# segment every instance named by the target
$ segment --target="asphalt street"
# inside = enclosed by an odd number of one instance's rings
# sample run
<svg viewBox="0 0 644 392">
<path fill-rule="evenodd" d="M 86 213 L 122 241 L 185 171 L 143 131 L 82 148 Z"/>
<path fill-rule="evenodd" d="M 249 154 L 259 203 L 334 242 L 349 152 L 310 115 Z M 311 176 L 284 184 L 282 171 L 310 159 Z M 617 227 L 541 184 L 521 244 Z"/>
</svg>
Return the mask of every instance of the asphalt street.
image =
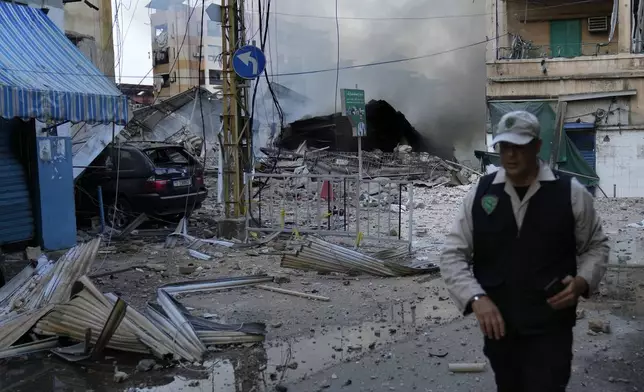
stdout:
<svg viewBox="0 0 644 392">
<path fill-rule="evenodd" d="M 448 324 L 429 329 L 407 341 L 371 352 L 359 360 L 340 364 L 287 386 L 289 391 L 301 392 L 318 391 L 414 391 L 437 392 L 495 391 L 492 369 L 487 366 L 485 372 L 452 374 L 448 370 L 448 364 L 456 362 L 486 362 L 482 349 L 482 338 L 475 319 L 468 317 Z M 586 318 L 579 321 L 575 330 L 574 357 L 571 380 L 568 391 L 573 392 L 599 391 L 604 392 L 644 391 L 644 319 L 630 316 L 618 316 L 607 313 L 587 312 Z M 588 334 L 588 321 L 597 319 L 611 322 L 611 334 Z"/>
</svg>

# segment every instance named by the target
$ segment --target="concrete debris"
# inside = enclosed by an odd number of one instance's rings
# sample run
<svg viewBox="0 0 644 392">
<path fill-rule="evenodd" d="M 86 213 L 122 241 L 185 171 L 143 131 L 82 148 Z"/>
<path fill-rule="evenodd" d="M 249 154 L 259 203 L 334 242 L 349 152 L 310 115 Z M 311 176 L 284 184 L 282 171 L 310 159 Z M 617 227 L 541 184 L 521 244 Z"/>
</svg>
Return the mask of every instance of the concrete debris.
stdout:
<svg viewBox="0 0 644 392">
<path fill-rule="evenodd" d="M 597 320 L 589 320 L 588 322 L 588 326 L 589 330 L 595 333 L 599 333 L 610 334 L 611 332 L 610 322 L 609 321 Z"/>
<path fill-rule="evenodd" d="M 456 162 L 442 159 L 424 152 L 414 152 L 410 145 L 398 145 L 394 152 L 384 153 L 378 150 L 368 151 L 363 151 L 363 174 L 368 178 L 393 178 L 421 180 L 434 179 L 445 185 L 451 182 L 453 175 L 458 175 L 459 180 L 453 185 L 461 185 L 477 181 L 482 174 L 475 170 Z M 343 175 L 358 173 L 358 164 L 357 154 L 325 150 L 325 149 L 310 150 L 303 144 L 297 150 L 289 151 L 283 148 L 261 148 L 262 152 L 267 155 L 260 171 L 275 173 L 291 173 L 299 175 L 308 174 Z M 296 177 L 290 181 L 295 188 L 301 188 L 306 185 L 301 177 Z M 370 186 L 362 189 L 362 193 L 375 194 L 380 193 L 377 186 Z"/>
<path fill-rule="evenodd" d="M 27 259 L 27 260 L 32 261 L 37 261 L 41 256 L 43 252 L 42 251 L 40 247 L 27 247 L 25 251 Z"/>
<path fill-rule="evenodd" d="M 151 370 L 155 367 L 156 363 L 157 362 L 153 359 L 144 359 L 138 362 L 136 369 L 140 372 L 147 372 Z"/>
<path fill-rule="evenodd" d="M 202 260 L 207 261 L 211 259 L 211 256 L 201 252 L 199 252 L 193 249 L 188 249 L 188 253 L 194 258 Z"/>
<path fill-rule="evenodd" d="M 123 382 L 129 378 L 129 376 L 127 373 L 120 371 L 119 371 L 117 367 L 115 367 L 114 380 L 116 383 L 120 383 Z"/>
<path fill-rule="evenodd" d="M 405 266 L 393 261 L 384 261 L 338 245 L 316 238 L 310 237 L 307 244 L 301 246 L 295 255 L 287 254 L 282 256 L 281 267 L 305 270 L 310 270 L 327 273 L 334 272 L 353 274 L 357 272 L 386 277 L 414 275 L 434 272 L 438 272 L 439 268 L 436 264 L 430 264 L 422 268 L 416 268 Z"/>
</svg>

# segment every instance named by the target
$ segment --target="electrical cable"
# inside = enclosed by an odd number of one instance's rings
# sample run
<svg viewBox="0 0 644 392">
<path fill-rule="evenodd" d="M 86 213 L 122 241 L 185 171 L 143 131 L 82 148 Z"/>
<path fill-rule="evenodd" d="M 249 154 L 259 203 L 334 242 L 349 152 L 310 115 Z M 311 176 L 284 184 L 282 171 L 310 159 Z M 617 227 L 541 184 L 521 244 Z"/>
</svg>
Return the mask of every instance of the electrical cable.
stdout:
<svg viewBox="0 0 644 392">
<path fill-rule="evenodd" d="M 377 21 L 421 21 L 439 19 L 466 18 L 496 15 L 496 12 L 492 13 L 459 14 L 449 15 L 428 16 L 414 17 L 355 17 L 345 16 L 338 18 L 341 20 L 362 20 L 366 21 L 370 20 Z M 550 9 L 582 4 L 594 3 L 598 2 L 595 0 L 580 0 L 547 6 L 528 8 L 527 11 Z M 322 19 L 335 19 L 335 16 L 323 15 L 300 14 L 296 14 L 280 12 L 274 12 L 274 15 L 278 15 L 301 18 Z M 523 4 L 524 0 L 518 1 Z"/>
<path fill-rule="evenodd" d="M 128 34 L 138 6 L 140 0 L 136 0 L 136 2 L 134 6 L 134 11 L 133 9 L 132 14 L 123 38 L 124 43 Z M 122 58 L 122 53 L 118 60 L 116 67 L 118 67 L 121 62 Z M 122 75 L 122 71 L 119 76 L 119 80 L 120 79 L 122 78 L 121 73 Z"/>
<path fill-rule="evenodd" d="M 336 37 L 336 45 L 337 49 L 336 58 L 336 76 L 335 80 L 334 103 L 334 114 L 337 113 L 337 100 L 339 92 L 338 91 L 339 83 L 340 61 L 340 32 L 339 27 L 338 4 L 338 0 L 335 0 L 335 15 Z"/>
<path fill-rule="evenodd" d="M 185 32 L 180 45 L 178 49 L 174 60 L 168 72 L 168 78 L 170 78 L 173 70 L 176 65 L 181 54 L 181 51 L 184 45 L 187 36 L 189 31 L 189 24 L 198 4 L 196 1 L 195 4 L 186 22 L 185 28 Z M 161 88 L 157 93 L 153 100 L 152 105 L 156 103 L 161 92 Z M 199 79 L 199 74 L 196 78 Z M 155 68 L 153 67 L 150 72 Z"/>
<path fill-rule="evenodd" d="M 203 144 L 202 148 L 204 152 L 203 170 L 206 170 L 207 145 L 206 136 L 205 123 L 201 90 L 201 85 L 198 85 L 196 92 L 196 96 L 198 99 L 202 128 Z M 198 66 L 198 72 L 200 75 L 202 71 L 201 69 L 203 54 L 204 16 L 205 12 L 205 0 L 201 0 L 202 10 L 201 9 L 200 27 L 199 61 Z M 195 165 L 190 172 L 191 185 L 187 189 L 187 191 L 184 209 L 184 217 L 188 218 L 188 202 L 192 186 L 192 179 L 196 173 L 197 167 Z M 194 212 L 197 202 L 197 195 L 195 195 L 190 213 Z M 196 191 L 198 195 L 199 190 L 197 187 Z M 204 79 L 206 78 L 204 69 Z"/>
<path fill-rule="evenodd" d="M 335 78 L 334 101 L 334 116 L 338 111 L 338 106 L 337 104 L 339 92 L 339 84 L 340 62 L 340 33 L 338 11 L 338 0 L 335 0 L 335 15 L 336 37 L 336 45 L 337 49 L 336 58 L 336 73 Z M 338 146 L 338 137 L 337 132 L 334 132 L 335 145 Z"/>
<path fill-rule="evenodd" d="M 490 42 L 502 37 L 509 35 L 509 32 L 495 37 L 450 49 L 445 50 L 424 55 L 383 61 L 378 62 L 366 63 L 348 66 L 341 66 L 339 70 L 355 69 L 390 64 L 408 62 L 437 56 L 473 47 Z M 63 72 L 41 71 L 26 69 L 17 69 L 0 67 L 1 70 L 14 71 L 19 71 L 27 73 L 33 73 L 78 76 L 85 76 L 104 77 L 104 75 Z M 336 71 L 336 67 L 331 68 L 296 72 L 269 74 L 268 77 L 291 76 L 295 76 L 313 74 Z M 179 79 L 195 79 L 195 77 L 176 77 Z M 152 70 L 151 68 L 147 74 L 143 76 L 143 79 L 147 77 Z M 122 77 L 138 78 L 138 76 L 124 76 Z"/>
</svg>

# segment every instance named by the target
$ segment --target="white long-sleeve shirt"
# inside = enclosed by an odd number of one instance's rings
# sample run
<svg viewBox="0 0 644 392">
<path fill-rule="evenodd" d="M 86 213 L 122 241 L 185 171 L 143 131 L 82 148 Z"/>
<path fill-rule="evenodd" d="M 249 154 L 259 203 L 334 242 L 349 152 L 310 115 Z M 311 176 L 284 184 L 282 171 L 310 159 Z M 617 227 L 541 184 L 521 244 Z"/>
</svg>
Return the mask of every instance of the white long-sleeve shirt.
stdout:
<svg viewBox="0 0 644 392">
<path fill-rule="evenodd" d="M 468 303 L 474 296 L 485 293 L 471 271 L 473 248 L 473 226 L 472 209 L 477 187 L 475 185 L 465 197 L 450 233 L 447 235 L 440 263 L 441 273 L 452 298 L 462 313 L 465 309 Z M 593 197 L 582 184 L 574 178 L 571 181 L 571 196 L 572 208 L 575 221 L 575 233 L 577 252 L 578 276 L 583 277 L 588 284 L 589 293 L 595 292 L 606 270 L 609 254 L 608 238 L 603 232 L 600 219 L 594 207 Z M 520 199 L 513 185 L 506 178 L 505 171 L 501 168 L 496 174 L 492 184 L 505 183 L 504 191 L 509 195 L 517 226 L 521 228 L 531 197 L 540 189 L 541 182 L 557 180 L 555 176 L 548 166 L 542 163 L 537 178 L 528 189 L 524 197 Z"/>
</svg>

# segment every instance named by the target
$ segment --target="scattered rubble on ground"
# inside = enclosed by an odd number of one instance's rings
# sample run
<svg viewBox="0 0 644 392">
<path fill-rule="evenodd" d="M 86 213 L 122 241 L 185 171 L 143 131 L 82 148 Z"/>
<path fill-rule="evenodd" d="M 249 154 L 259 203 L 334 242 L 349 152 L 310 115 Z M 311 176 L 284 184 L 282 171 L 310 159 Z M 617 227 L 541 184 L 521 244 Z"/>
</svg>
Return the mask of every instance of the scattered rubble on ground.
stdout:
<svg viewBox="0 0 644 392">
<path fill-rule="evenodd" d="M 444 324 L 458 317 L 437 274 L 437 261 L 442 243 L 462 199 L 478 176 L 476 172 L 430 156 L 420 171 L 413 168 L 420 160 L 401 147 L 396 154 L 399 166 L 373 164 L 364 171 L 374 180 L 364 184 L 354 196 L 361 197 L 362 208 L 413 212 L 411 244 L 407 241 L 408 214 L 401 214 L 401 225 L 385 229 L 390 238 L 405 234 L 395 242 L 366 241 L 294 232 L 281 232 L 281 227 L 266 227 L 267 231 L 249 235 L 246 242 L 218 237 L 216 219 L 221 211 L 212 194 L 203 208 L 177 224 L 141 218 L 119 233 L 108 231 L 98 239 L 90 229 L 78 233 L 84 242 L 54 262 L 38 249 L 31 249 L 25 259 L 32 262 L 0 291 L 0 327 L 0 358 L 9 358 L 37 351 L 53 352 L 69 361 L 92 355 L 102 333 L 112 331 L 106 348 L 142 355 L 132 368 L 114 368 L 114 381 L 127 384 L 139 374 L 168 367 L 169 357 L 189 365 L 204 364 L 211 355 L 257 345 L 278 363 L 263 366 L 275 386 L 281 383 L 283 372 L 300 378 L 322 366 L 360 357 L 431 325 Z M 307 150 L 302 145 L 297 157 L 283 150 L 276 162 L 296 162 L 276 164 L 275 172 L 328 174 L 328 167 L 345 174 L 355 175 L 354 158 Z M 640 230 L 625 227 L 628 223 L 640 220 L 632 216 L 634 200 L 626 210 L 615 204 L 623 202 L 598 199 L 598 208 L 605 220 L 613 210 L 623 215 L 605 228 L 614 241 L 618 241 L 616 252 L 622 257 L 633 256 L 633 245 L 619 236 Z M 307 204 L 296 186 L 307 187 L 295 179 L 283 190 L 284 182 L 269 181 L 264 189 Z M 106 328 L 119 298 L 128 303 L 121 322 Z M 610 324 L 592 320 L 587 327 L 592 334 L 610 334 Z M 413 199 L 406 197 L 407 186 L 396 185 L 394 178 L 414 178 Z M 351 219 L 351 212 L 339 208 L 335 216 L 332 208 L 328 211 L 335 220 Z M 306 362 L 313 346 L 326 360 Z M 296 218 L 285 210 L 285 227 Z M 322 183 L 309 197 L 320 199 Z M 260 177 L 251 191 L 257 192 L 264 182 Z M 294 354 L 286 360 L 282 355 L 291 349 Z M 334 205 L 342 208 L 338 191 Z M 270 156 L 264 169 L 271 173 Z M 205 178 L 213 190 L 212 178 Z"/>
</svg>

